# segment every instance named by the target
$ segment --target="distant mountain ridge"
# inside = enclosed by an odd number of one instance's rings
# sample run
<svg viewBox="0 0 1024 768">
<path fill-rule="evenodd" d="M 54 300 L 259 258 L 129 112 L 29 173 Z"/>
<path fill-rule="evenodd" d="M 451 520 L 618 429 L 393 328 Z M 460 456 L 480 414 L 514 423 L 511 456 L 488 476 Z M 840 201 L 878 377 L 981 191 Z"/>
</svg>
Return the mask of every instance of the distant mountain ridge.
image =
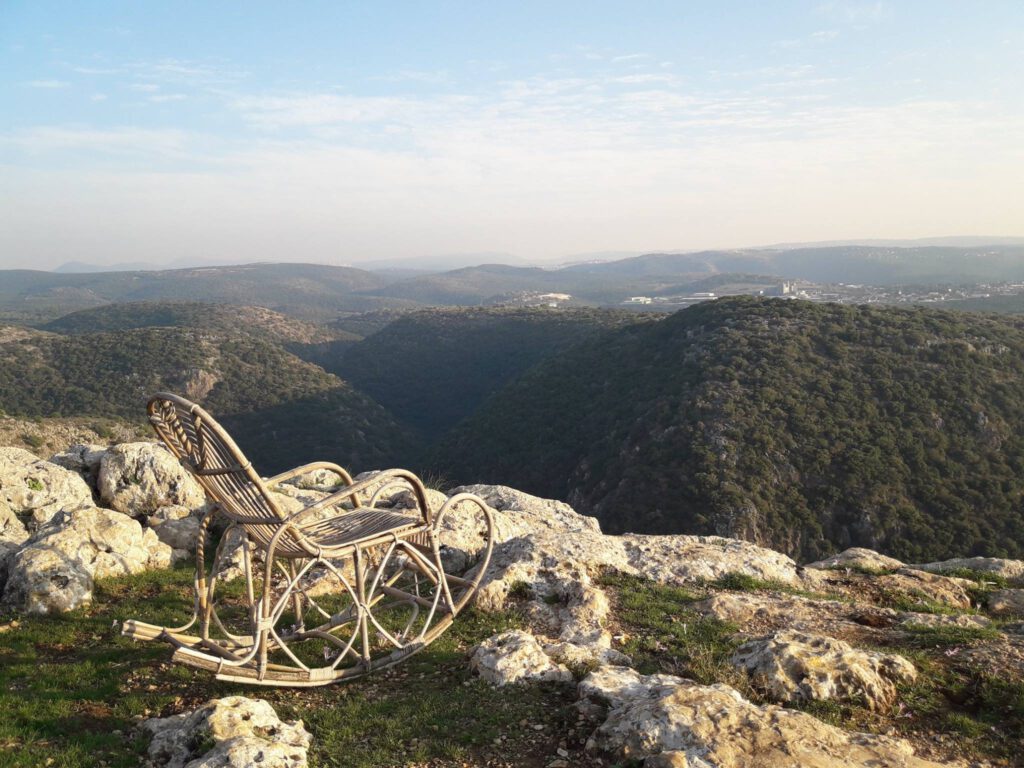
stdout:
<svg viewBox="0 0 1024 768">
<path fill-rule="evenodd" d="M 0 271 L 0 319 L 48 321 L 68 312 L 116 302 L 157 301 L 194 301 L 261 306 L 302 319 L 325 322 L 350 313 L 434 306 L 481 306 L 523 293 L 567 293 L 576 304 L 615 305 L 634 295 L 664 296 L 681 286 L 721 274 L 772 276 L 776 279 L 798 279 L 818 283 L 843 283 L 881 286 L 955 284 L 1024 281 L 1024 244 L 898 247 L 855 245 L 818 246 L 789 249 L 750 249 L 648 254 L 621 259 L 547 268 L 501 264 L 483 264 L 427 274 L 409 268 L 378 273 L 352 267 L 292 263 L 209 266 L 171 270 L 63 274 L 26 270 Z"/>
<path fill-rule="evenodd" d="M 330 319 L 342 311 L 359 311 L 406 304 L 400 300 L 365 296 L 363 292 L 383 287 L 388 282 L 387 278 L 359 269 L 312 264 L 289 263 L 285 264 L 249 264 L 154 271 L 65 274 L 27 270 L 0 271 L 0 311 L 15 312 L 51 319 L 75 310 L 116 302 L 159 301 L 192 301 L 261 306 L 305 319 Z"/>
</svg>

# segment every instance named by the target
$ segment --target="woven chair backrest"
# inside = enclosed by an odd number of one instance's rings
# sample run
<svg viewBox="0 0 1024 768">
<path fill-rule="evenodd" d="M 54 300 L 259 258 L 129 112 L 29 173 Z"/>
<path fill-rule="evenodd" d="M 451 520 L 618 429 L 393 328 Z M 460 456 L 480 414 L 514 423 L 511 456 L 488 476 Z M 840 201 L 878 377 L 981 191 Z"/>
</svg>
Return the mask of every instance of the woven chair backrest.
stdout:
<svg viewBox="0 0 1024 768">
<path fill-rule="evenodd" d="M 148 402 L 149 420 L 162 441 L 205 490 L 208 496 L 219 505 L 221 512 L 238 525 L 257 543 L 267 546 L 285 517 L 268 492 L 264 483 L 226 431 L 202 407 L 171 393 L 157 393 Z"/>
</svg>

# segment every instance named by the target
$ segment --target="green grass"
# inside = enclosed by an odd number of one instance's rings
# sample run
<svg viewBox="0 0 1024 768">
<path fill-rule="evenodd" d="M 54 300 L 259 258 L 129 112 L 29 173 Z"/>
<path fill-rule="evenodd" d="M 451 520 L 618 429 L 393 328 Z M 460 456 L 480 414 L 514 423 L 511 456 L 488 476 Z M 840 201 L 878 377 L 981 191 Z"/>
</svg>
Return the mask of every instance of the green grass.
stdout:
<svg viewBox="0 0 1024 768">
<path fill-rule="evenodd" d="M 966 608 L 957 608 L 931 599 L 919 594 L 915 595 L 887 590 L 879 597 L 879 602 L 886 607 L 905 612 L 922 613 L 937 615 L 949 615 L 976 614 L 977 610 Z"/>
<path fill-rule="evenodd" d="M 900 716 L 895 719 L 898 728 L 906 735 L 924 731 L 938 731 L 948 734 L 959 742 L 967 754 L 978 754 L 990 758 L 1020 760 L 1019 745 L 1024 739 L 1024 681 L 1009 679 L 990 670 L 966 667 L 950 663 L 942 654 L 931 651 L 912 651 L 907 654 L 920 672 L 916 681 L 900 686 Z"/>
<path fill-rule="evenodd" d="M 98 583 L 93 606 L 57 617 L 0 617 L 0 624 L 16 618 L 19 623 L 0 635 L 0 766 L 137 766 L 147 744 L 135 729 L 143 717 L 164 716 L 191 708 L 211 698 L 235 694 L 267 699 L 284 719 L 302 718 L 314 737 L 310 758 L 313 766 L 390 766 L 430 760 L 482 762 L 501 754 L 522 755 L 524 764 L 542 761 L 574 721 L 572 685 L 517 686 L 514 693 L 485 684 L 468 670 L 466 651 L 482 639 L 521 623 L 516 613 L 486 614 L 468 610 L 443 637 L 401 666 L 357 681 L 316 689 L 277 689 L 217 683 L 209 674 L 170 663 L 171 647 L 161 643 L 136 643 L 119 636 L 123 620 L 136 617 L 155 624 L 178 624 L 191 610 L 191 567 L 183 567 Z M 543 733 L 519 725 L 523 721 L 546 724 Z"/>
<path fill-rule="evenodd" d="M 913 648 L 943 648 L 961 645 L 968 645 L 982 641 L 997 640 L 1000 636 L 1000 632 L 992 627 L 925 626 L 910 625 L 904 628 L 908 635 L 907 645 Z"/>
<path fill-rule="evenodd" d="M 705 586 L 720 590 L 751 592 L 777 592 L 810 599 L 842 601 L 848 599 L 843 596 L 805 590 L 783 581 L 771 579 L 763 579 L 737 572 L 731 572 L 712 581 L 706 582 Z"/>
<path fill-rule="evenodd" d="M 620 649 L 632 657 L 636 668 L 642 673 L 665 673 L 689 678 L 703 684 L 726 682 L 746 693 L 750 691 L 745 676 L 728 663 L 729 657 L 742 642 L 734 637 L 739 626 L 700 614 L 691 607 L 692 603 L 706 596 L 705 592 L 683 588 L 663 586 L 635 577 L 618 574 L 602 577 L 601 584 L 612 589 L 616 619 L 626 639 Z"/>
</svg>

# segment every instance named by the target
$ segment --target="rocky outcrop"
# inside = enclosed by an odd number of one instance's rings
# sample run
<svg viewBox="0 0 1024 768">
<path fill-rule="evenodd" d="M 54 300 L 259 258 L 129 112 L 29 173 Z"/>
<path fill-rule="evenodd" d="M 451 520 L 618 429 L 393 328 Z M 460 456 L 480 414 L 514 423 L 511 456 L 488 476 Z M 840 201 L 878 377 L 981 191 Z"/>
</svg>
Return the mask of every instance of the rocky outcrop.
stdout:
<svg viewBox="0 0 1024 768">
<path fill-rule="evenodd" d="M 993 615 L 1001 617 L 1024 617 L 1024 589 L 1000 589 L 992 592 L 987 596 L 986 607 Z"/>
<path fill-rule="evenodd" d="M 959 558 L 936 562 L 909 566 L 917 570 L 944 574 L 962 571 L 985 574 L 989 574 L 1011 580 L 1024 580 L 1024 561 L 1010 559 L 979 557 Z"/>
<path fill-rule="evenodd" d="M 501 686 L 528 681 L 572 681 L 572 674 L 566 666 L 553 662 L 533 635 L 520 630 L 513 630 L 493 636 L 476 647 L 470 658 L 470 666 L 486 681 Z"/>
<path fill-rule="evenodd" d="M 0 447 L 0 516 L 9 519 L 8 514 L 16 515 L 30 532 L 43 525 L 60 512 L 92 506 L 94 502 L 91 491 L 83 479 L 77 474 L 55 464 L 43 460 L 20 448 Z"/>
<path fill-rule="evenodd" d="M 923 627 L 932 628 L 952 627 L 970 629 L 983 629 L 992 625 L 992 620 L 984 616 L 971 614 L 936 614 L 909 612 L 898 613 L 897 621 L 900 626 L 910 628 L 919 628 Z"/>
<path fill-rule="evenodd" d="M 518 532 L 568 532 L 585 531 L 600 533 L 600 527 L 597 518 L 581 515 L 564 502 L 536 497 L 507 486 L 485 485 L 478 484 L 457 487 L 450 490 L 448 495 L 453 496 L 460 493 L 470 493 L 478 496 L 502 517 L 507 519 Z"/>
<path fill-rule="evenodd" d="M 61 513 L 30 538 L 25 545 L 8 559 L 7 578 L 3 596 L 4 602 L 28 613 L 44 614 L 65 612 L 91 602 L 94 579 L 131 574 L 154 568 L 167 567 L 171 561 L 171 548 L 160 542 L 154 533 L 125 515 L 101 508 L 86 508 Z"/>
<path fill-rule="evenodd" d="M 499 533 L 490 568 L 476 600 L 483 610 L 500 610 L 513 595 L 524 603 L 523 608 L 541 646 L 555 663 L 578 665 L 623 663 L 627 658 L 613 649 L 608 624 L 610 604 L 606 594 L 594 580 L 607 570 L 648 578 L 659 583 L 674 585 L 711 581 L 735 573 L 788 584 L 801 583 L 796 564 L 784 555 L 745 542 L 717 537 L 683 536 L 602 535 L 595 521 L 577 514 L 567 505 L 537 498 L 504 487 L 476 485 L 452 490 L 472 492 L 503 508 L 494 512 Z M 522 532 L 506 538 L 508 529 Z"/>
<path fill-rule="evenodd" d="M 280 720 L 269 703 L 240 696 L 232 696 L 213 700 L 194 711 L 145 721 L 141 728 L 152 737 L 148 750 L 149 761 L 162 768 L 247 768 L 258 765 L 262 768 L 305 768 L 311 737 L 300 721 L 290 723 Z"/>
<path fill-rule="evenodd" d="M 792 631 L 781 631 L 767 637 L 750 641 L 739 648 L 732 657 L 732 663 L 749 674 L 754 685 L 771 699 L 781 703 L 818 700 L 862 701 L 870 710 L 879 710 L 891 704 L 896 697 L 898 684 L 916 679 L 916 668 L 902 656 L 859 650 L 843 641 L 828 637 Z"/>
<path fill-rule="evenodd" d="M 688 766 L 692 768 L 793 768 L 936 768 L 939 764 L 916 757 L 910 743 L 895 738 L 844 731 L 824 723 L 810 715 L 772 705 L 759 706 L 744 699 L 737 691 L 724 684 L 706 686 L 668 675 L 643 676 L 628 668 L 604 667 L 590 674 L 579 684 L 580 707 L 589 713 L 607 713 L 588 742 L 588 748 L 609 753 L 621 760 L 644 761 L 644 766 Z"/>
<path fill-rule="evenodd" d="M 846 550 L 832 557 L 819 561 L 807 564 L 806 568 L 825 570 L 844 569 L 848 568 L 871 572 L 884 572 L 898 569 L 904 566 L 902 562 L 896 559 L 866 548 L 854 547 Z"/>
<path fill-rule="evenodd" d="M 713 617 L 721 621 L 747 626 L 758 624 L 781 625 L 807 630 L 815 626 L 824 618 L 831 620 L 841 619 L 849 611 L 850 606 L 842 602 L 830 600 L 815 600 L 800 596 L 739 592 L 721 592 L 695 603 L 693 607 L 699 613 Z"/>
<path fill-rule="evenodd" d="M 97 482 L 98 493 L 103 504 L 117 511 L 136 517 L 145 517 L 165 506 L 181 506 L 191 509 L 201 508 L 206 502 L 205 492 L 165 447 L 157 443 L 137 442 L 117 445 L 105 452 L 100 461 Z"/>
<path fill-rule="evenodd" d="M 970 597 L 963 583 L 959 580 L 910 568 L 903 568 L 894 573 L 880 575 L 872 578 L 871 583 L 873 587 L 891 595 L 898 595 L 906 601 L 926 606 L 929 602 L 963 610 L 969 609 L 971 604 Z"/>
<path fill-rule="evenodd" d="M 0 506 L 0 543 L 12 547 L 16 547 L 22 544 L 28 539 L 30 534 L 21 520 L 8 506 Z"/>
<path fill-rule="evenodd" d="M 92 444 L 78 444 L 70 446 L 67 450 L 50 457 L 49 461 L 63 467 L 80 475 L 94 492 L 97 488 L 100 463 L 104 453 L 109 449 L 105 446 Z"/>
</svg>

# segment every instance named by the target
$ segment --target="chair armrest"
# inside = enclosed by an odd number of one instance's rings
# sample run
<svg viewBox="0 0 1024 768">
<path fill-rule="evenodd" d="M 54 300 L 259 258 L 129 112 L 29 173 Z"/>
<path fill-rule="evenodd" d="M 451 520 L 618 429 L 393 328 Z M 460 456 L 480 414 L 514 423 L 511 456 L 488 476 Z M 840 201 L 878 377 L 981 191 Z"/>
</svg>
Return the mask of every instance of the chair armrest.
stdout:
<svg viewBox="0 0 1024 768">
<path fill-rule="evenodd" d="M 327 470 L 339 476 L 344 485 L 351 486 L 353 482 L 351 475 L 339 465 L 329 462 L 312 462 L 265 479 L 265 483 L 269 485 L 275 485 L 298 476 L 320 469 Z"/>
</svg>

